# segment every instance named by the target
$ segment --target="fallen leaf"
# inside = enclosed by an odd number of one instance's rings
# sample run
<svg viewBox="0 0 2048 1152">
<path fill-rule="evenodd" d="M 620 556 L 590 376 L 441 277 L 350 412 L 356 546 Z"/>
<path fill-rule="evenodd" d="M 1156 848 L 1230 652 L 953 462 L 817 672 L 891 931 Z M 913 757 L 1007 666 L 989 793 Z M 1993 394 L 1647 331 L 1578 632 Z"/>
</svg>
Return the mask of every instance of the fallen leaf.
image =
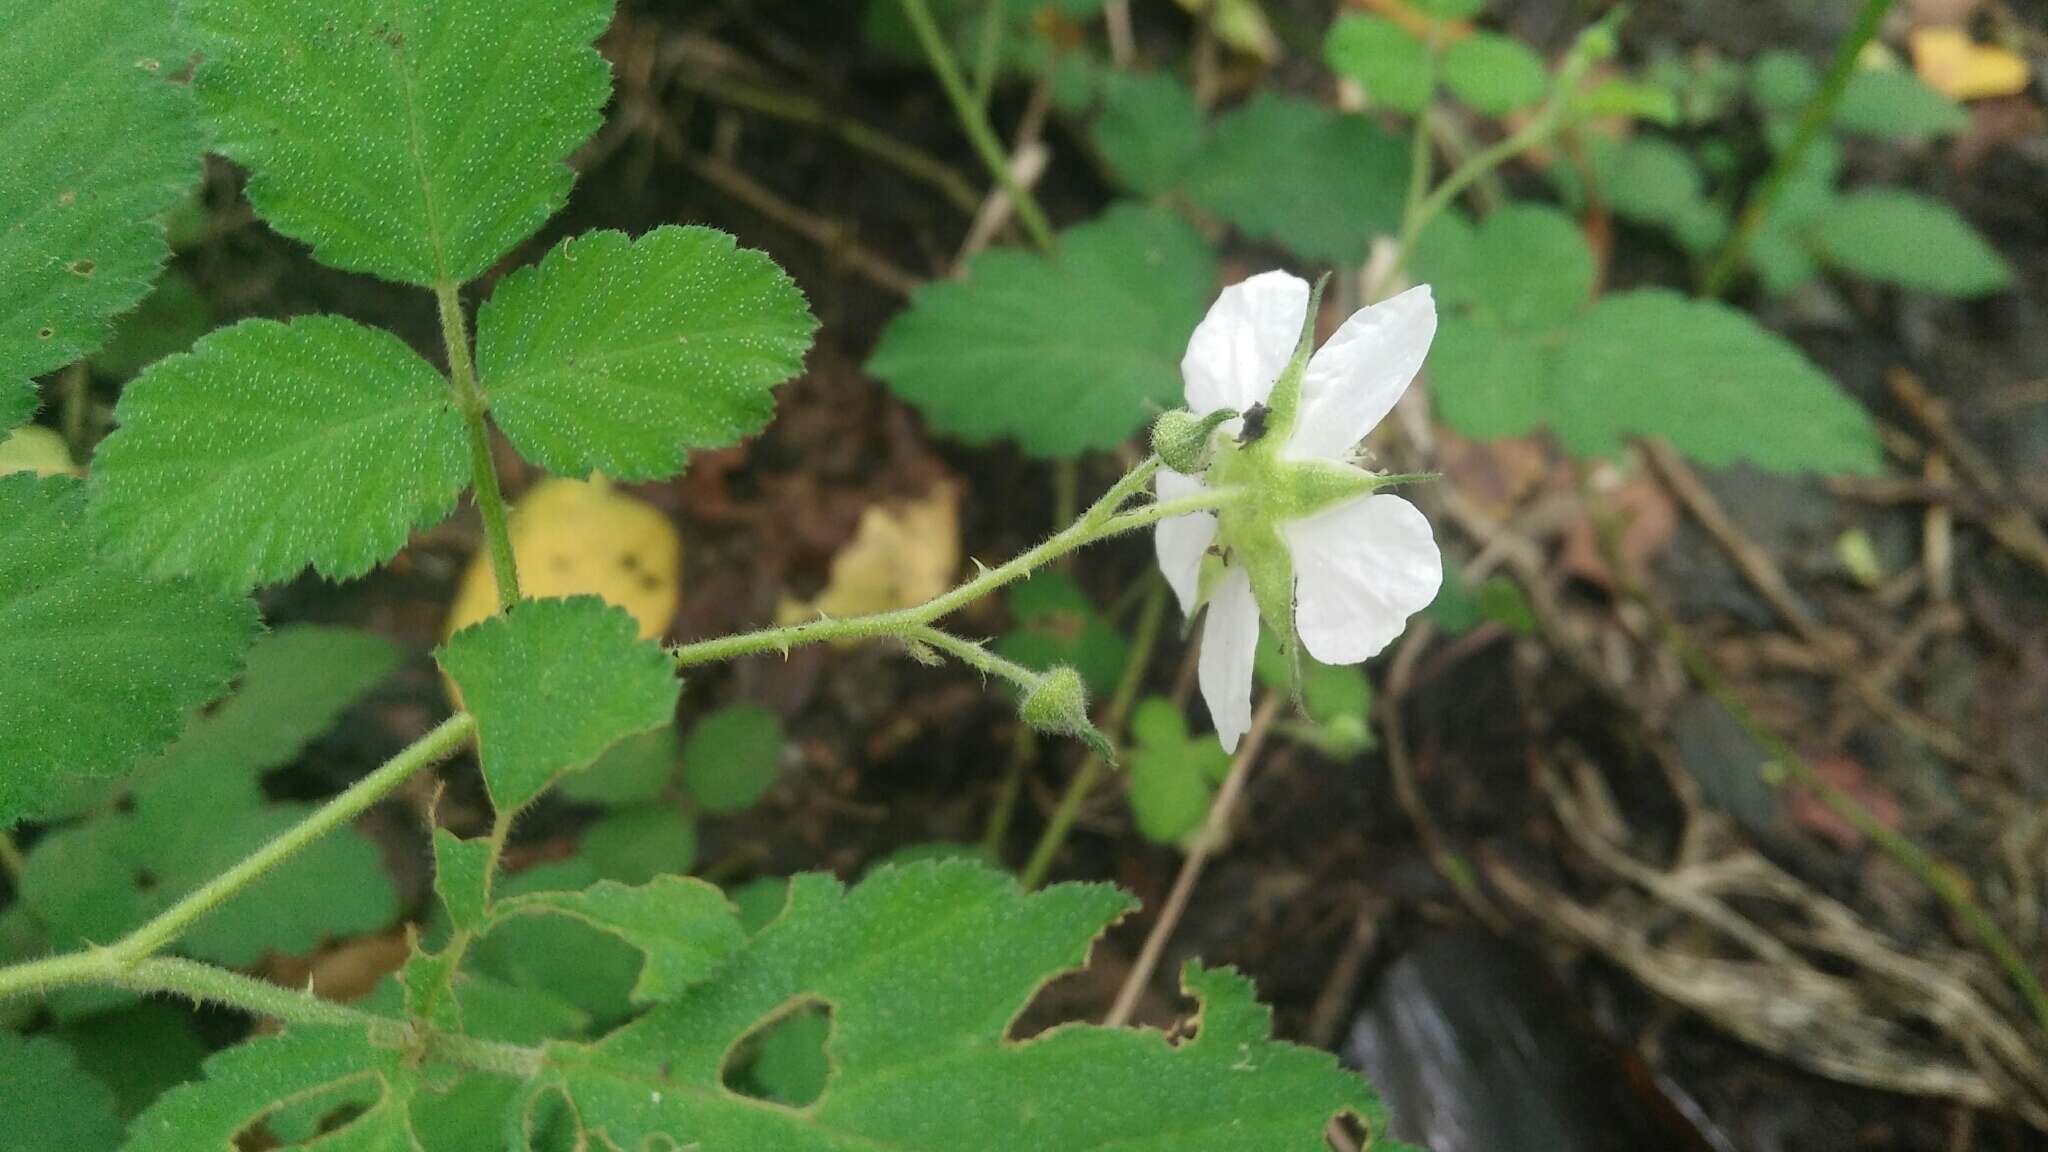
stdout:
<svg viewBox="0 0 2048 1152">
<path fill-rule="evenodd" d="M 672 522 L 656 508 L 599 478 L 589 481 L 550 477 L 531 487 L 511 513 L 508 525 L 522 593 L 532 599 L 594 594 L 634 615 L 643 640 L 663 636 L 675 613 L 681 586 L 682 541 Z M 496 583 L 487 551 L 479 551 L 466 571 L 444 631 L 448 635 L 497 613 Z"/>
<path fill-rule="evenodd" d="M 2030 73 L 2025 60 L 2005 47 L 1975 43 L 1962 27 L 1924 27 L 1911 32 L 1908 41 L 1916 72 L 1931 87 L 1954 100 L 1963 101 L 2018 94 L 2026 89 Z"/>
<path fill-rule="evenodd" d="M 778 620 L 786 624 L 822 616 L 840 619 L 916 605 L 943 593 L 952 586 L 960 565 L 958 489 L 950 483 L 939 483 L 920 499 L 871 506 L 864 511 L 854 538 L 832 561 L 828 583 L 818 597 L 808 602 L 785 598 L 777 610 Z"/>
<path fill-rule="evenodd" d="M 84 472 L 73 462 L 66 441 L 54 431 L 37 425 L 27 425 L 16 430 L 0 442 L 0 475 L 27 471 L 39 476 L 65 475 L 80 476 Z"/>
<path fill-rule="evenodd" d="M 1635 475 L 1605 493 L 1603 514 L 1616 516 L 1621 524 L 1620 549 L 1629 567 L 1639 574 L 1649 560 L 1666 550 L 1680 521 L 1676 506 L 1660 485 L 1646 475 Z M 1577 518 L 1567 531 L 1562 561 L 1565 570 L 1571 575 L 1610 590 L 1616 585 L 1597 532 L 1589 515 Z"/>
</svg>

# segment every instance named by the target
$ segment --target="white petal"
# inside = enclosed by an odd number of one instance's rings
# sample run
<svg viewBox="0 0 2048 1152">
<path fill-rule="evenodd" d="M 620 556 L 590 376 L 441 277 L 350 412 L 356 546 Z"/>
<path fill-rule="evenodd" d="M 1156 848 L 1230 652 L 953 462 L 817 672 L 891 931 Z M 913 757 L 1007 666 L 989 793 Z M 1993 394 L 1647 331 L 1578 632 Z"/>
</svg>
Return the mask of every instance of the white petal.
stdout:
<svg viewBox="0 0 2048 1152">
<path fill-rule="evenodd" d="M 1232 752 L 1251 723 L 1254 668 L 1260 620 L 1248 573 L 1240 567 L 1227 568 L 1209 603 L 1202 636 L 1197 680 L 1223 748 Z"/>
<path fill-rule="evenodd" d="M 1442 580 L 1442 560 L 1427 520 L 1411 503 L 1393 495 L 1373 495 L 1282 526 L 1296 569 L 1296 627 L 1308 654 L 1327 664 L 1353 664 L 1375 656 L 1402 632 L 1407 618 L 1433 601 Z"/>
<path fill-rule="evenodd" d="M 1376 427 L 1404 393 L 1424 361 L 1436 331 L 1436 311 L 1429 286 L 1423 285 L 1355 313 L 1312 358 L 1304 377 L 1300 414 L 1285 454 L 1294 458 L 1339 458 Z"/>
<path fill-rule="evenodd" d="M 1155 527 L 1155 545 L 1159 566 L 1178 599 L 1185 616 L 1192 616 L 1197 606 L 1202 562 L 1217 532 L 1217 518 L 1213 513 L 1201 512 L 1161 521 Z M 1162 467 L 1157 476 L 1156 489 L 1159 500 L 1166 501 L 1194 494 L 1204 487 L 1199 480 Z"/>
<path fill-rule="evenodd" d="M 1222 409 L 1245 410 L 1267 398 L 1299 342 L 1310 295 L 1310 285 L 1292 275 L 1278 271 L 1261 274 L 1224 289 L 1192 337 L 1181 365 L 1188 408 L 1200 415 Z"/>
</svg>

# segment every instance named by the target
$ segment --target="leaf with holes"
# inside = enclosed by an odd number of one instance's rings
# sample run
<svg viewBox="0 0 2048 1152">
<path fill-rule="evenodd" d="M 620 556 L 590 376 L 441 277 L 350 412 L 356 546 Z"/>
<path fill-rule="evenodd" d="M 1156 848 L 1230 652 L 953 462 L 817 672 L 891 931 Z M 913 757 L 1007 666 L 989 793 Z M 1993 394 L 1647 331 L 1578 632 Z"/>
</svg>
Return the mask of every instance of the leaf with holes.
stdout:
<svg viewBox="0 0 2048 1152">
<path fill-rule="evenodd" d="M 736 915 L 719 888 L 701 880 L 662 875 L 637 888 L 607 880 L 580 891 L 536 893 L 499 902 L 493 913 L 498 920 L 530 915 L 566 916 L 617 937 L 642 952 L 646 962 L 631 994 L 637 1002 L 666 1002 L 713 975 L 746 941 Z"/>
<path fill-rule="evenodd" d="M 92 478 L 94 518 L 115 542 L 159 574 L 193 576 L 222 587 L 241 588 L 287 580 L 309 565 L 332 580 L 357 577 L 399 552 L 411 531 L 445 519 L 471 477 L 463 419 L 442 376 L 393 335 L 336 317 L 308 316 L 287 323 L 249 320 L 201 339 L 192 352 L 159 362 L 125 389 L 115 412 L 121 427 L 99 447 Z"/>
<path fill-rule="evenodd" d="M 425 1095 L 423 1081 L 434 1070 L 417 1067 L 404 1050 L 373 1045 L 361 1028 L 296 1027 L 284 1034 L 261 1037 L 222 1051 L 205 1062 L 205 1079 L 171 1089 L 134 1120 L 123 1152 L 224 1152 L 237 1146 L 237 1138 L 288 1108 L 334 1121 L 318 1138 L 319 1147 L 377 1152 L 402 1152 L 419 1148 L 409 1115 L 412 1101 Z"/>
<path fill-rule="evenodd" d="M 542 793 L 559 774 L 589 767 L 604 751 L 623 738 L 671 722 L 680 688 L 668 656 L 655 644 L 640 640 L 633 617 L 591 596 L 579 598 L 523 602 L 510 612 L 458 632 L 436 655 L 444 671 L 455 681 L 478 724 L 478 750 L 489 795 L 500 812 L 516 812 Z"/>
<path fill-rule="evenodd" d="M 550 1045 L 536 1100 L 566 1099 L 587 1140 L 608 1147 L 692 1146 L 711 1152 L 889 1147 L 904 1152 L 1023 1152 L 1125 1149 L 1170 1139 L 1183 1152 L 1321 1148 L 1327 1122 L 1348 1112 L 1377 1125 L 1382 1109 L 1368 1085 L 1328 1054 L 1272 1042 L 1269 1011 L 1255 1002 L 1249 982 L 1229 971 L 1187 970 L 1183 983 L 1202 1005 L 1194 1037 L 1174 1043 L 1156 1031 L 1069 1025 L 1021 1042 L 1006 1035 L 1021 1009 L 1050 979 L 1083 961 L 1097 934 L 1132 906 L 1129 897 L 1105 885 L 1061 885 L 1028 895 L 1007 875 L 974 863 L 954 861 L 882 868 L 849 892 L 827 875 L 795 879 L 787 908 L 716 975 L 592 1045 Z M 739 1077 L 734 1055 L 780 1020 L 815 1004 L 830 1012 L 830 1072 L 821 1095 L 803 1110 L 769 1106 L 727 1087 Z"/>
<path fill-rule="evenodd" d="M 186 584 L 153 582 L 97 552 L 85 523 L 85 491 L 75 480 L 19 475 L 0 477 L 0 733 L 0 829 L 42 810 L 82 780 L 109 777 L 175 738 L 188 710 L 220 694 L 234 674 L 258 624 L 254 605 L 245 597 L 216 594 Z"/>
<path fill-rule="evenodd" d="M 107 341 L 113 319 L 141 301 L 169 255 L 161 218 L 198 179 L 201 136 L 190 93 L 168 79 L 190 53 L 173 29 L 173 0 L 0 0 L 0 144 L 4 144 L 8 174 L 0 182 L 0 409 L 0 433 L 24 421 L 36 407 L 32 379 L 93 353 Z"/>
<path fill-rule="evenodd" d="M 259 214 L 280 232 L 313 246 L 315 257 L 332 266 L 424 286 L 464 283 L 478 276 L 562 207 L 574 178 L 565 161 L 598 127 L 610 89 L 608 65 L 591 45 L 611 20 L 613 0 L 190 0 L 185 17 L 200 34 L 204 58 L 194 82 L 220 151 L 252 171 L 246 194 Z"/>
<path fill-rule="evenodd" d="M 1053 257 L 1003 250 L 986 251 L 970 262 L 964 279 L 929 282 L 885 331 L 867 367 L 938 429 L 976 443 L 1009 437 L 1034 456 L 1060 458 L 1113 447 L 1142 429 L 1157 412 L 1180 402 L 1179 361 L 1212 293 L 1216 272 L 1214 255 L 1198 233 L 1170 211 L 1124 205 L 1062 234 Z"/>
<path fill-rule="evenodd" d="M 685 449 L 725 448 L 760 430 L 774 412 L 773 388 L 799 373 L 816 325 L 799 290 L 770 257 L 738 246 L 730 235 L 703 227 L 662 227 L 634 241 L 620 232 L 600 231 L 566 240 L 538 264 L 505 278 L 479 312 L 477 358 L 494 419 L 521 454 L 557 474 L 580 476 L 596 471 L 619 480 L 659 479 L 682 471 Z"/>
</svg>

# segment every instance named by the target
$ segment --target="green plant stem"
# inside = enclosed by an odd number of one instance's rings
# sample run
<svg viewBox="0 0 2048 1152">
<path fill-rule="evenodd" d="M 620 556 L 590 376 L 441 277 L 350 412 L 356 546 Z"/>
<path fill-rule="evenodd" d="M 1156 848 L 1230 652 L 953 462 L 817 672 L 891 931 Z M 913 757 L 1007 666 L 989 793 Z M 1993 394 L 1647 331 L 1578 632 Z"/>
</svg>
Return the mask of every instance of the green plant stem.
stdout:
<svg viewBox="0 0 2048 1152">
<path fill-rule="evenodd" d="M 1161 629 L 1167 589 L 1162 579 L 1155 576 L 1148 583 L 1148 592 L 1140 611 L 1125 669 L 1101 718 L 1100 727 L 1108 734 L 1120 733 L 1140 689 Z M 1091 752 L 1077 769 L 1019 877 L 1025 889 L 1034 889 L 1043 884 L 1058 854 L 1108 763 L 1099 753 Z"/>
<path fill-rule="evenodd" d="M 933 72 L 947 96 L 962 127 L 983 164 L 1010 200 L 1031 239 L 1042 251 L 1050 253 L 1056 246 L 1051 224 L 1033 194 L 1017 180 L 1011 168 L 1008 154 L 989 120 L 985 109 L 977 102 L 925 0 L 900 0 L 901 7 L 918 39 Z"/>
<path fill-rule="evenodd" d="M 413 775 L 467 746 L 476 733 L 476 722 L 468 713 L 458 713 L 357 783 L 330 800 L 246 858 L 111 945 L 0 968 L 0 999 L 29 991 L 83 983 L 118 983 L 131 971 L 178 938 L 191 925 L 317 839 L 358 816 Z"/>
<path fill-rule="evenodd" d="M 485 419 L 488 404 L 478 384 L 472 359 L 467 322 L 456 283 L 444 282 L 435 288 L 453 391 L 463 416 L 470 443 L 475 500 L 484 526 L 500 608 L 508 610 L 521 599 L 516 564 L 509 531 L 508 518 L 491 449 L 490 431 Z"/>
<path fill-rule="evenodd" d="M 1622 593 L 1648 610 L 1659 634 L 1691 676 L 1770 758 L 1784 778 L 1803 787 L 1914 876 L 1976 937 L 1980 946 L 2003 971 L 2028 1006 L 2043 1033 L 2048 1035 L 2048 993 L 2017 946 L 1967 889 L 1959 871 L 1936 858 L 1909 837 L 1886 824 L 1858 798 L 1826 778 L 1773 729 L 1757 718 L 1679 621 L 1637 581 L 1622 546 L 1621 527 L 1615 511 L 1601 499 L 1581 467 L 1579 488 L 1590 509 L 1603 556 Z"/>
<path fill-rule="evenodd" d="M 1219 508 L 1235 500 L 1239 493 L 1230 489 L 1210 489 L 1185 497 L 1118 512 L 1160 465 L 1153 457 L 1128 474 L 1077 521 L 1043 543 L 923 604 L 884 613 L 845 619 L 824 619 L 677 646 L 669 650 L 679 669 L 770 651 L 786 653 L 795 647 L 823 642 L 909 635 L 1001 587 L 1019 579 L 1061 555 L 1087 545 L 1183 515 Z"/>
<path fill-rule="evenodd" d="M 1400 271 L 1416 240 L 1427 226 L 1463 192 L 1482 177 L 1523 154 L 1547 142 L 1558 130 L 1564 120 L 1565 104 L 1562 97 L 1555 97 L 1519 130 L 1469 157 L 1450 172 L 1405 218 L 1399 239 L 1399 258 L 1390 277 Z"/>
<path fill-rule="evenodd" d="M 1007 0 L 984 0 L 974 73 L 974 97 L 976 106 L 986 112 L 991 102 L 1000 70 L 1001 51 L 1007 28 Z"/>
<path fill-rule="evenodd" d="M 946 653 L 987 676 L 998 678 L 1027 691 L 1043 678 L 1039 672 L 996 654 L 980 644 L 930 626 L 921 626 L 904 633 L 906 638 Z"/>
<path fill-rule="evenodd" d="M 1732 234 L 1701 282 L 1701 292 L 1713 298 L 1723 294 L 1746 263 L 1748 252 L 1790 179 L 1802 166 L 1808 150 L 1833 117 L 1863 51 L 1875 36 L 1894 0 L 1865 0 L 1855 21 L 1839 44 L 1821 86 L 1803 110 L 1791 143 L 1777 155 L 1762 184 L 1745 205 Z"/>
</svg>

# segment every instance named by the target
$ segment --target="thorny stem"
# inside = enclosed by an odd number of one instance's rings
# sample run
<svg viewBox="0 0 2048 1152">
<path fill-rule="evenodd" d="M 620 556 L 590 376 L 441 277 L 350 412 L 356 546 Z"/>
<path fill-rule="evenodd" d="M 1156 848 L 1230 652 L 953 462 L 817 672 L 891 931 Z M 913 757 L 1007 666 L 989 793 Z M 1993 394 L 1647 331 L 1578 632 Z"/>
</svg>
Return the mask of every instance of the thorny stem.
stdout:
<svg viewBox="0 0 2048 1152">
<path fill-rule="evenodd" d="M 931 626 L 921 626 L 904 633 L 905 638 L 945 653 L 989 676 L 1001 679 L 1027 691 L 1043 678 L 1041 674 L 1025 666 L 996 654 L 980 644 Z"/>
<path fill-rule="evenodd" d="M 476 721 L 468 713 L 457 714 L 247 857 L 111 945 L 0 968 L 0 1000 L 18 994 L 86 983 L 123 983 L 198 920 L 325 834 L 355 818 L 413 775 L 466 747 L 476 734 Z"/>
<path fill-rule="evenodd" d="M 845 619 L 823 619 L 676 646 L 669 651 L 679 669 L 770 651 L 786 653 L 795 647 L 822 642 L 908 636 L 976 600 L 1023 577 L 1061 555 L 1087 545 L 1180 516 L 1224 506 L 1238 498 L 1237 490 L 1214 488 L 1170 501 L 1152 503 L 1127 511 L 1120 511 L 1161 466 L 1154 456 L 1127 474 L 1078 520 L 1039 545 L 923 604 L 888 612 Z"/>
<path fill-rule="evenodd" d="M 1056 247 L 1051 224 L 1031 191 L 1015 178 L 1007 154 L 984 109 L 976 99 L 925 0 L 900 0 L 901 7 L 917 38 L 933 72 L 943 88 L 962 127 L 985 167 L 1011 201 L 1035 245 L 1048 254 Z"/>
<path fill-rule="evenodd" d="M 1748 251 L 1790 179 L 1802 166 L 1807 152 L 1834 114 L 1865 47 L 1872 41 L 1894 0 L 1865 0 L 1854 24 L 1838 45 L 1831 65 L 1819 89 L 1803 111 L 1791 142 L 1775 159 L 1762 184 L 1746 204 L 1732 235 L 1701 283 L 1702 295 L 1720 297 L 1744 265 Z"/>
<path fill-rule="evenodd" d="M 1160 632 L 1167 588 L 1163 581 L 1155 578 L 1149 582 L 1122 677 L 1103 713 L 1100 726 L 1105 733 L 1120 733 L 1138 692 Z M 1056 857 L 1108 762 L 1099 753 L 1090 752 L 1075 773 L 1019 877 L 1026 890 L 1038 888 L 1045 880 Z"/>
<path fill-rule="evenodd" d="M 483 521 L 500 608 L 508 611 L 521 599 L 516 566 L 509 532 L 506 507 L 499 485 L 485 413 L 488 405 L 477 383 L 470 347 L 467 321 L 461 305 L 459 286 L 446 280 L 435 288 L 454 395 L 462 413 L 470 444 L 475 501 Z"/>
</svg>

